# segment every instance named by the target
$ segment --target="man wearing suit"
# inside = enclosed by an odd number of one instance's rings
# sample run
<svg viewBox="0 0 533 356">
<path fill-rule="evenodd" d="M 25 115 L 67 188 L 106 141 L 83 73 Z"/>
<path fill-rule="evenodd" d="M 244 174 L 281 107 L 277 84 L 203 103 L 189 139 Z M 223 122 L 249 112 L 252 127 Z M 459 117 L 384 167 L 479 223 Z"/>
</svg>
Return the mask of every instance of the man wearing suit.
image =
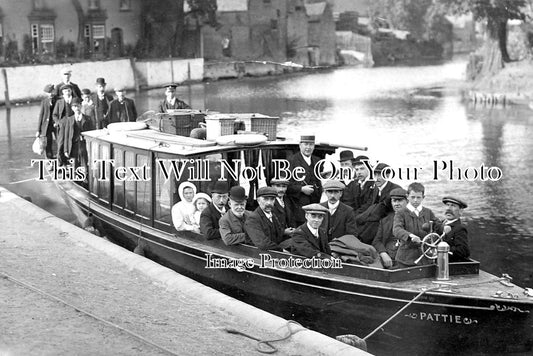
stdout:
<svg viewBox="0 0 533 356">
<path fill-rule="evenodd" d="M 379 221 L 379 227 L 372 243 L 380 256 L 383 266 L 388 269 L 393 267 L 397 251 L 400 244 L 399 240 L 393 236 L 393 225 L 395 212 L 405 208 L 407 204 L 407 192 L 401 188 L 396 188 L 390 191 L 391 202 L 393 210 L 389 212 L 386 216 Z"/>
<path fill-rule="evenodd" d="M 87 166 L 88 157 L 84 139 L 81 133 L 93 129 L 91 119 L 87 116 L 81 113 L 81 100 L 78 98 L 73 98 L 71 103 L 73 112 L 74 114 L 61 121 L 59 142 L 58 146 L 62 147 L 62 151 L 57 151 L 64 156 L 64 162 L 74 158 L 74 167 L 84 166 L 83 167 Z"/>
<path fill-rule="evenodd" d="M 299 147 L 300 151 L 288 159 L 291 170 L 297 167 L 302 167 L 305 171 L 302 180 L 298 181 L 292 178 L 287 189 L 287 194 L 291 202 L 291 208 L 294 213 L 294 220 L 297 226 L 302 225 L 305 221 L 304 213 L 301 207 L 313 203 L 319 203 L 321 195 L 321 182 L 316 176 L 314 172 L 315 167 L 319 160 L 313 153 L 315 146 L 315 136 L 301 136 Z"/>
<path fill-rule="evenodd" d="M 396 188 L 402 188 L 398 185 L 388 181 L 383 177 L 382 172 L 389 166 L 384 163 L 380 163 L 374 168 L 375 180 L 375 186 L 371 203 L 365 211 L 358 215 L 356 215 L 356 222 L 358 226 L 358 238 L 364 243 L 371 244 L 377 232 L 379 225 L 379 221 L 387 215 L 392 209 L 390 201 L 390 192 Z"/>
<path fill-rule="evenodd" d="M 59 161 L 59 165 L 63 165 L 66 164 L 65 158 L 64 154 L 65 150 L 63 146 L 64 140 L 59 139 L 62 137 L 61 128 L 65 126 L 64 121 L 68 117 L 72 116 L 74 112 L 71 107 L 73 100 L 72 92 L 72 88 L 70 84 L 64 84 L 61 88 L 62 98 L 59 99 L 55 104 L 52 115 L 54 123 L 54 127 L 56 128 L 56 133 L 58 148 L 58 152 L 57 156 Z"/>
<path fill-rule="evenodd" d="M 175 95 L 176 89 L 178 85 L 173 83 L 171 83 L 164 86 L 165 90 L 165 94 L 166 98 L 160 102 L 159 109 L 159 113 L 165 113 L 169 110 L 180 109 L 192 109 L 189 105 L 183 101 L 179 100 Z"/>
<path fill-rule="evenodd" d="M 201 212 L 200 219 L 200 232 L 209 240 L 216 239 L 220 239 L 221 235 L 219 229 L 219 221 L 222 215 L 226 213 L 225 205 L 227 204 L 228 198 L 228 188 L 227 183 L 218 180 L 211 192 L 212 201 L 210 205 Z"/>
<path fill-rule="evenodd" d="M 289 181 L 280 179 L 271 179 L 271 186 L 277 191 L 277 195 L 275 201 L 273 210 L 273 214 L 275 215 L 282 226 L 285 235 L 290 235 L 294 231 L 295 227 L 293 219 L 293 213 L 290 209 L 290 203 L 286 195 L 286 192 Z"/>
<path fill-rule="evenodd" d="M 135 102 L 131 99 L 125 97 L 125 89 L 122 87 L 117 87 L 115 91 L 117 98 L 112 101 L 109 106 L 109 110 L 108 115 L 109 123 L 122 122 L 135 122 L 137 118 L 137 112 Z"/>
<path fill-rule="evenodd" d="M 245 233 L 244 224 L 250 213 L 245 210 L 247 198 L 244 187 L 239 186 L 232 186 L 229 192 L 229 204 L 230 210 L 225 213 L 219 220 L 219 229 L 223 242 L 227 245 L 233 245 L 242 243 L 247 244 L 251 244 L 251 241 Z"/>
<path fill-rule="evenodd" d="M 460 218 L 463 209 L 467 208 L 467 204 L 462 200 L 458 198 L 447 196 L 442 199 L 442 202 L 446 205 L 445 216 L 446 219 L 443 222 L 443 226 L 449 226 L 452 230 L 444 236 L 443 240 L 450 245 L 450 250 L 451 254 L 449 257 L 449 262 L 458 262 L 467 261 L 470 255 L 468 240 L 468 232 L 465 225 L 463 225 Z"/>
<path fill-rule="evenodd" d="M 109 110 L 109 106 L 113 99 L 112 95 L 105 92 L 106 87 L 107 83 L 106 84 L 105 79 L 100 77 L 96 79 L 96 92 L 92 96 L 92 100 L 94 104 L 96 127 L 97 129 L 101 129 L 107 126 L 107 115 Z"/>
<path fill-rule="evenodd" d="M 42 100 L 40 109 L 38 127 L 36 134 L 36 137 L 46 136 L 46 146 L 45 151 L 47 159 L 53 159 L 54 157 L 52 147 L 53 141 L 54 123 L 52 114 L 56 99 L 54 95 L 54 87 L 52 84 L 48 84 L 44 87 L 44 91 L 48 96 Z"/>
<path fill-rule="evenodd" d="M 328 213 L 328 209 L 319 204 L 313 204 L 307 205 L 302 208 L 305 212 L 306 223 L 303 224 L 296 229 L 293 234 L 293 248 L 292 253 L 310 258 L 314 257 L 325 258 L 332 258 L 327 236 L 326 231 L 320 227 Z"/>
<path fill-rule="evenodd" d="M 362 155 L 352 158 L 354 154 L 350 151 L 341 151 L 341 166 L 345 166 L 352 161 L 355 179 L 349 183 L 344 191 L 343 196 L 341 201 L 353 208 L 355 215 L 357 215 L 365 211 L 371 204 L 374 191 L 374 181 L 369 179 L 369 171 L 364 162 L 368 162 L 369 158 L 366 156 Z M 348 152 L 348 154 L 344 153 L 343 152 Z"/>
<path fill-rule="evenodd" d="M 282 227 L 275 214 L 272 212 L 277 194 L 277 191 L 271 187 L 262 187 L 257 190 L 257 201 L 259 205 L 250 215 L 245 222 L 245 230 L 249 238 L 252 240 L 253 244 L 261 250 L 275 250 L 280 251 L 291 248 L 291 239 L 284 236 Z"/>
<path fill-rule="evenodd" d="M 81 92 L 77 84 L 74 83 L 70 81 L 71 75 L 72 75 L 72 71 L 70 68 L 66 67 L 61 69 L 60 73 L 63 79 L 63 81 L 55 86 L 55 96 L 59 98 L 63 95 L 62 89 L 61 88 L 65 85 L 70 85 L 72 92 L 72 97 L 76 97 L 81 99 Z"/>
<path fill-rule="evenodd" d="M 340 201 L 340 198 L 344 189 L 344 184 L 338 181 L 333 180 L 329 180 L 322 185 L 328 200 L 320 205 L 327 209 L 327 213 L 321 227 L 326 230 L 329 241 L 345 235 L 350 235 L 357 236 L 355 217 L 352 208 Z"/>
</svg>

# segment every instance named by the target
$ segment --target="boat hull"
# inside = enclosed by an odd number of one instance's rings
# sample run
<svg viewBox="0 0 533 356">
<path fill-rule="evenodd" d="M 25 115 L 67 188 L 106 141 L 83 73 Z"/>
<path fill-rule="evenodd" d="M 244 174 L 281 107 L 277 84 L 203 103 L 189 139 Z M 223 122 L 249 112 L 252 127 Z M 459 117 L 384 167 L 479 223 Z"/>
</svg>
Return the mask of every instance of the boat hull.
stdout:
<svg viewBox="0 0 533 356">
<path fill-rule="evenodd" d="M 119 244 L 131 250 L 140 244 L 146 257 L 233 297 L 285 318 L 295 320 L 312 329 L 331 336 L 350 334 L 364 337 L 415 297 L 421 291 L 413 288 L 405 288 L 405 284 L 385 283 L 353 279 L 324 271 L 262 268 L 258 263 L 260 256 L 256 249 L 247 247 L 236 247 L 232 250 L 226 247 L 219 241 L 206 241 L 192 235 L 174 236 L 129 220 L 95 204 L 87 204 L 90 198 L 79 199 L 84 190 L 73 185 L 66 192 L 69 198 L 86 213 L 90 212 L 101 222 L 109 237 Z M 367 340 L 370 352 L 382 355 L 389 354 L 425 355 L 430 354 L 499 354 L 531 351 L 533 344 L 533 303 L 531 298 L 511 299 L 480 298 L 454 293 L 447 293 L 439 290 L 426 293 L 379 331 Z M 223 259 L 240 257 L 253 258 L 256 263 L 253 268 L 245 268 L 241 271 L 231 268 L 207 268 L 209 254 L 213 257 Z"/>
</svg>

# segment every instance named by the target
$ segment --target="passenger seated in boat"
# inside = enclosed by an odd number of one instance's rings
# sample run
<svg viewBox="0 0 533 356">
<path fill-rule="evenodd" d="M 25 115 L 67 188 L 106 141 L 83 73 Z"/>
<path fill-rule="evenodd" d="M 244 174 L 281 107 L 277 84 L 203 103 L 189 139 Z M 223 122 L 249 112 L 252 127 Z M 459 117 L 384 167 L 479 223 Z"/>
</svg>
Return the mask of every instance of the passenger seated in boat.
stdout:
<svg viewBox="0 0 533 356">
<path fill-rule="evenodd" d="M 271 187 L 262 187 L 257 190 L 257 201 L 259 205 L 247 218 L 245 222 L 245 231 L 255 246 L 262 250 L 275 250 L 280 251 L 284 249 L 290 249 L 291 243 L 291 239 L 284 236 L 282 226 L 273 212 L 274 203 L 277 196 L 277 190 Z"/>
<path fill-rule="evenodd" d="M 182 109 L 192 109 L 189 105 L 183 101 L 179 100 L 175 95 L 176 89 L 179 84 L 171 83 L 164 86 L 165 90 L 165 94 L 166 98 L 160 102 L 159 107 L 159 113 L 165 113 L 169 110 Z"/>
<path fill-rule="evenodd" d="M 192 219 L 195 209 L 195 207 L 193 203 L 193 199 L 196 193 L 196 186 L 191 183 L 186 181 L 181 183 L 178 188 L 178 192 L 180 201 L 173 205 L 171 210 L 172 220 L 174 227 L 179 231 L 194 231 L 195 227 L 193 223 Z"/>
<path fill-rule="evenodd" d="M 396 262 L 400 268 L 414 266 L 416 260 L 422 255 L 421 246 L 421 240 L 428 234 L 423 227 L 424 224 L 429 225 L 429 221 L 438 222 L 433 212 L 429 209 L 422 206 L 422 202 L 425 196 L 425 187 L 420 183 L 416 182 L 408 185 L 407 196 L 408 203 L 405 208 L 399 210 L 395 215 L 393 225 L 393 236 L 401 241 L 396 256 Z M 419 264 L 427 264 L 428 260 L 424 257 Z"/>
<path fill-rule="evenodd" d="M 347 186 L 344 192 L 342 201 L 353 208 L 356 216 L 365 211 L 372 203 L 373 194 L 375 189 L 373 180 L 370 180 L 370 173 L 364 162 L 369 160 L 368 156 L 360 155 L 355 158 L 353 163 L 355 176 L 355 180 Z"/>
<path fill-rule="evenodd" d="M 274 204 L 273 213 L 278 219 L 284 231 L 284 235 L 290 236 L 295 229 L 295 223 L 293 219 L 294 215 L 290 209 L 290 203 L 286 195 L 286 192 L 289 181 L 280 179 L 272 179 L 270 183 L 273 188 L 276 189 L 277 193 L 276 199 Z"/>
<path fill-rule="evenodd" d="M 200 215 L 200 228 L 201 232 L 208 240 L 215 239 L 220 239 L 221 237 L 219 229 L 219 222 L 220 218 L 226 211 L 226 206 L 228 199 L 228 187 L 227 182 L 217 181 L 214 186 L 211 192 L 212 202 Z"/>
<path fill-rule="evenodd" d="M 230 189 L 229 196 L 229 210 L 219 219 L 219 228 L 222 240 L 227 245 L 233 245 L 243 243 L 248 244 L 252 244 L 252 242 L 246 234 L 244 227 L 246 220 L 251 212 L 245 210 L 247 198 L 244 187 L 239 186 L 234 186 Z"/>
<path fill-rule="evenodd" d="M 381 174 L 383 170 L 389 166 L 384 163 L 379 163 L 374 167 L 375 179 L 375 186 L 372 198 L 372 204 L 362 213 L 356 216 L 356 222 L 358 226 L 357 233 L 358 238 L 365 244 L 371 244 L 377 232 L 379 225 L 379 221 L 387 215 L 389 211 L 393 211 L 390 205 L 390 192 L 396 188 L 401 188 L 400 186 L 392 182 L 386 180 Z"/>
<path fill-rule="evenodd" d="M 463 262 L 468 260 L 470 253 L 468 242 L 468 232 L 466 226 L 462 223 L 460 219 L 463 209 L 467 208 L 467 204 L 462 200 L 455 197 L 447 196 L 442 199 L 442 202 L 446 205 L 445 214 L 445 219 L 442 228 L 438 227 L 438 232 L 441 234 L 444 226 L 448 226 L 452 229 L 444 236 L 443 240 L 450 245 L 450 251 L 449 262 Z"/>
<path fill-rule="evenodd" d="M 191 219 L 192 224 L 194 228 L 193 232 L 200 233 L 200 218 L 202 211 L 208 207 L 211 202 L 211 197 L 205 193 L 199 191 L 194 197 L 192 202 L 195 208 L 194 212 Z"/>
<path fill-rule="evenodd" d="M 330 248 L 328 242 L 328 238 L 326 230 L 320 227 L 328 213 L 328 209 L 321 205 L 316 203 L 314 204 L 307 205 L 302 208 L 305 212 L 306 223 L 298 227 L 294 232 L 292 236 L 292 253 L 310 258 L 314 257 L 325 258 L 332 258 Z"/>
<path fill-rule="evenodd" d="M 395 188 L 390 193 L 391 202 L 393 210 L 389 212 L 387 216 L 380 220 L 378 230 L 372 244 L 376 249 L 381 259 L 383 266 L 388 269 L 392 268 L 396 265 L 395 258 L 400 243 L 399 239 L 395 238 L 393 234 L 393 225 L 395 213 L 396 212 L 406 207 L 407 203 L 407 192 L 402 188 Z"/>
<path fill-rule="evenodd" d="M 334 180 L 329 180 L 322 185 L 328 200 L 320 205 L 327 209 L 327 213 L 321 227 L 324 228 L 330 241 L 338 237 L 345 235 L 352 235 L 357 236 L 356 227 L 355 216 L 352 208 L 340 201 L 345 186 L 342 182 Z"/>
<path fill-rule="evenodd" d="M 88 157 L 85 141 L 81 133 L 85 131 L 94 130 L 91 120 L 88 116 L 81 114 L 81 99 L 72 97 L 71 106 L 74 114 L 61 121 L 59 132 L 58 147 L 62 148 L 62 152 L 65 162 L 73 158 L 75 167 L 87 167 Z"/>
</svg>

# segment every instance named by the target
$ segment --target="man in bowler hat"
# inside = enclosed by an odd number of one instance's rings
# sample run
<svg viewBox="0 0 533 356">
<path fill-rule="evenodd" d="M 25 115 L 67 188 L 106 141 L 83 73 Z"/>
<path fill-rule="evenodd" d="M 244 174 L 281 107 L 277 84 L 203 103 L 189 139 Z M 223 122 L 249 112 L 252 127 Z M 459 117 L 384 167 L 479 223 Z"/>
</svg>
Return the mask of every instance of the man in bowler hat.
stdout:
<svg viewBox="0 0 533 356">
<path fill-rule="evenodd" d="M 219 220 L 226 212 L 226 206 L 228 199 L 228 187 L 227 182 L 217 181 L 214 186 L 211 192 L 211 196 L 212 200 L 210 205 L 201 212 L 200 219 L 200 231 L 208 240 L 221 238 L 219 227 Z"/>
<path fill-rule="evenodd" d="M 259 205 L 249 216 L 245 222 L 245 231 L 255 246 L 262 250 L 274 250 L 281 251 L 284 249 L 290 249 L 290 245 L 291 239 L 284 235 L 282 226 L 273 212 L 274 203 L 277 195 L 276 189 L 269 187 L 262 187 L 257 190 L 257 201 Z"/>
<path fill-rule="evenodd" d="M 300 226 L 294 231 L 292 241 L 293 250 L 291 251 L 295 254 L 304 256 L 310 258 L 314 257 L 323 258 L 332 258 L 327 236 L 326 232 L 321 226 L 325 218 L 328 213 L 328 209 L 321 205 L 314 203 L 303 207 L 305 214 L 306 222 Z"/>
<path fill-rule="evenodd" d="M 295 154 L 288 159 L 292 171 L 296 167 L 301 167 L 306 171 L 303 175 L 303 180 L 298 181 L 291 177 L 290 183 L 287 189 L 287 194 L 290 199 L 292 211 L 295 213 L 294 217 L 297 227 L 305 222 L 304 211 L 303 213 L 302 206 L 314 203 L 319 203 L 321 195 L 321 183 L 319 178 L 314 173 L 315 167 L 320 159 L 313 155 L 315 144 L 315 136 L 309 135 L 301 136 L 299 147 L 300 151 Z"/>
<path fill-rule="evenodd" d="M 229 192 L 229 202 L 228 202 L 230 209 L 219 219 L 219 229 L 222 240 L 227 245 L 233 245 L 241 243 L 250 244 L 253 242 L 246 236 L 244 225 L 246 220 L 250 213 L 245 210 L 246 206 L 247 198 L 244 187 L 238 186 L 232 186 Z"/>
<path fill-rule="evenodd" d="M 110 104 L 113 100 L 113 96 L 106 92 L 106 84 L 105 78 L 99 77 L 96 81 L 95 85 L 96 89 L 92 96 L 92 101 L 94 104 L 96 127 L 97 129 L 101 129 L 107 126 L 108 117 L 107 117 L 109 109 Z"/>
</svg>

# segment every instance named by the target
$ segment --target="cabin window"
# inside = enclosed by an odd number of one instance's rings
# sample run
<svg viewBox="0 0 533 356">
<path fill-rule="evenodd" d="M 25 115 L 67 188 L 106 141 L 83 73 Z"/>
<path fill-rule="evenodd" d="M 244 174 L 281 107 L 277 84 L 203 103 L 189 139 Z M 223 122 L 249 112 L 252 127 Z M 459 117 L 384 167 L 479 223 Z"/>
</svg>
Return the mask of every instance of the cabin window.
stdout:
<svg viewBox="0 0 533 356">
<path fill-rule="evenodd" d="M 125 180 L 125 208 L 133 213 L 135 211 L 136 195 L 136 190 L 135 181 L 129 180 Z M 135 161 L 135 153 L 127 151 L 125 153 L 125 158 L 124 167 L 132 167 L 136 166 Z"/>
<path fill-rule="evenodd" d="M 170 191 L 173 189 L 172 184 L 173 180 L 170 176 L 167 180 L 161 170 L 156 168 L 155 195 L 155 220 L 157 220 L 168 225 L 172 224 L 171 223 L 171 217 L 170 213 L 171 209 L 171 196 L 174 194 Z"/>
<path fill-rule="evenodd" d="M 114 186 L 113 203 L 117 206 L 123 208 L 125 200 L 124 190 L 125 184 L 124 180 L 114 179 Z M 124 162 L 124 154 L 123 150 L 115 148 L 114 150 L 115 168 L 121 167 L 125 167 Z"/>
<path fill-rule="evenodd" d="M 104 174 L 103 169 L 105 169 L 106 176 L 101 178 L 97 180 L 98 189 L 97 195 L 98 193 L 99 198 L 107 202 L 109 201 L 110 189 L 110 178 L 111 166 L 109 162 L 105 163 L 101 162 L 103 163 L 98 164 L 98 177 Z M 96 155 L 103 160 L 110 160 L 110 153 L 108 145 L 99 145 L 100 155 Z"/>
<path fill-rule="evenodd" d="M 151 185 L 149 180 L 141 180 L 136 181 L 137 195 L 137 208 L 136 213 L 141 216 L 145 218 L 150 219 L 151 215 Z M 149 167 L 148 162 L 148 157 L 143 155 L 138 154 L 137 157 L 136 167 L 142 167 L 144 166 Z"/>
</svg>

